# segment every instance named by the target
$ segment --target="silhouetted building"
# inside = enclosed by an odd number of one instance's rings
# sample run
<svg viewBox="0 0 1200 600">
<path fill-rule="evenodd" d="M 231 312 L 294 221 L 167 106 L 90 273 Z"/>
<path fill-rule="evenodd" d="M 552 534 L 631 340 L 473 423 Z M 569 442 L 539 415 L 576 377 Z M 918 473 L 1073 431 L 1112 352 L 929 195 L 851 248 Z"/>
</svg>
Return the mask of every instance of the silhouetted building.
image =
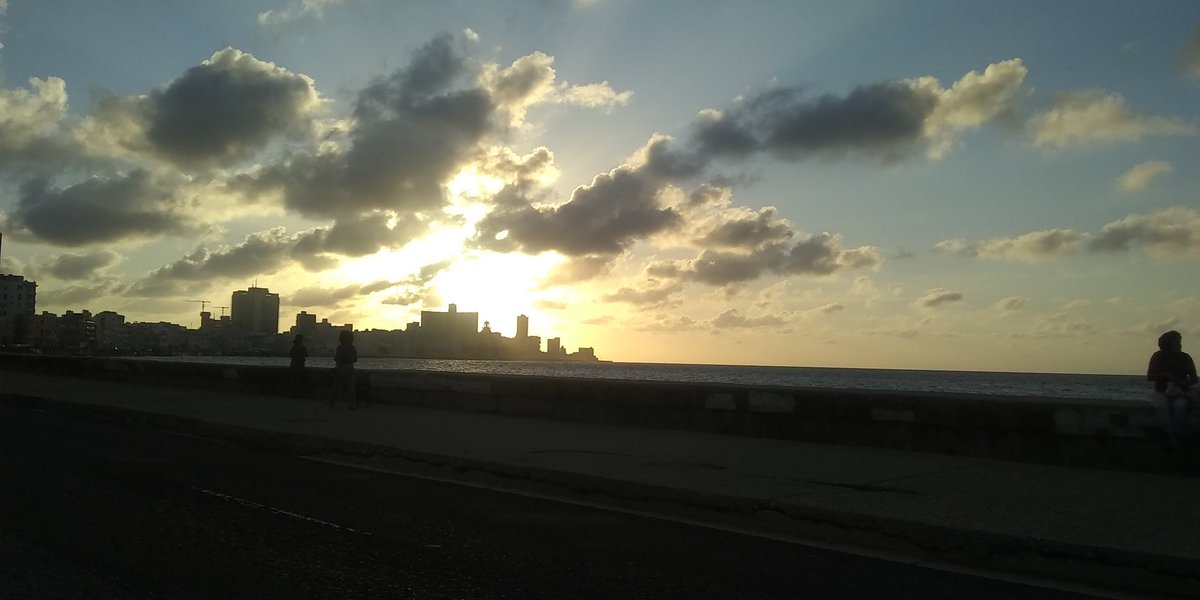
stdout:
<svg viewBox="0 0 1200 600">
<path fill-rule="evenodd" d="M 128 325 L 131 350 L 139 353 L 158 354 L 172 354 L 186 350 L 188 345 L 189 331 L 184 326 L 166 322 L 150 323 L 136 322 Z"/>
<path fill-rule="evenodd" d="M 31 343 L 35 348 L 43 350 L 56 350 L 60 347 L 59 336 L 59 315 L 45 311 L 33 317 L 30 333 Z"/>
<path fill-rule="evenodd" d="M 96 314 L 94 318 L 95 326 L 95 340 L 97 349 L 101 349 L 109 351 L 125 350 L 128 345 L 128 334 L 125 316 L 112 311 L 103 311 Z"/>
<path fill-rule="evenodd" d="M 479 316 L 479 312 L 458 312 L 456 304 L 450 304 L 447 312 L 421 311 L 421 336 L 423 353 L 435 358 L 451 357 L 465 357 L 468 349 L 475 345 Z"/>
<path fill-rule="evenodd" d="M 89 310 L 83 310 L 78 313 L 68 310 L 59 319 L 59 336 L 60 346 L 63 350 L 76 351 L 86 351 L 95 347 L 96 337 L 96 322 Z"/>
<path fill-rule="evenodd" d="M 279 331 L 279 294 L 271 293 L 267 288 L 251 287 L 247 290 L 241 290 L 233 292 L 231 300 L 231 324 L 234 329 L 243 334 L 250 336 L 275 336 Z"/>
<path fill-rule="evenodd" d="M 338 337 L 342 331 L 353 331 L 353 324 L 334 325 L 324 318 L 317 322 L 317 315 L 302 311 L 296 315 L 295 323 L 290 329 L 285 339 L 289 346 L 295 335 L 302 335 L 310 356 L 331 356 L 338 344 Z"/>
<path fill-rule="evenodd" d="M 29 344 L 31 340 L 30 330 L 35 313 L 36 293 L 36 283 L 18 275 L 0 275 L 0 345 Z"/>
<path fill-rule="evenodd" d="M 517 323 L 515 339 L 518 340 L 523 340 L 529 337 L 529 320 L 528 316 L 522 314 L 517 316 Z"/>
</svg>

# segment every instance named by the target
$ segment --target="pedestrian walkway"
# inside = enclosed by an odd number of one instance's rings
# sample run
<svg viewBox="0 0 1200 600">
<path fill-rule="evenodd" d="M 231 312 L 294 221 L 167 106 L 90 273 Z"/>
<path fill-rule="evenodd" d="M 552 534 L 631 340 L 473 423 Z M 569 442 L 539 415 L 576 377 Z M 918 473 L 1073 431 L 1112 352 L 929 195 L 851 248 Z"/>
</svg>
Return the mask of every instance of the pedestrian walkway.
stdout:
<svg viewBox="0 0 1200 600">
<path fill-rule="evenodd" d="M 325 458 L 347 458 L 385 468 L 390 464 L 442 465 L 447 473 L 471 472 L 518 485 L 527 484 L 642 506 L 672 507 L 694 518 L 713 519 L 766 533 L 882 548 L 924 559 L 1043 575 L 1118 589 L 1170 590 L 1181 596 L 1200 592 L 1200 478 L 1060 467 L 862 447 L 827 445 L 690 432 L 624 428 L 390 405 L 351 410 L 314 400 L 144 386 L 0 370 L 0 397 L 65 410 L 124 414 L 146 423 L 212 437 L 236 438 Z"/>
</svg>

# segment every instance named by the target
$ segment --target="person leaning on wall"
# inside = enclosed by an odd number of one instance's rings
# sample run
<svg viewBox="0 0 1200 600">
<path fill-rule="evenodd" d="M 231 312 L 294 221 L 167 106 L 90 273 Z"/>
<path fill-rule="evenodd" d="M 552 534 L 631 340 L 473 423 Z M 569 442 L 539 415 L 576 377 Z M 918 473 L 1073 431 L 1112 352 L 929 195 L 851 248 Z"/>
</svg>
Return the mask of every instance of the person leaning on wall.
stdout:
<svg viewBox="0 0 1200 600">
<path fill-rule="evenodd" d="M 352 331 L 344 330 L 339 335 L 339 343 L 334 356 L 335 365 L 334 378 L 334 393 L 330 400 L 330 407 L 334 405 L 335 401 L 345 401 L 350 404 L 350 408 L 355 408 L 359 405 L 356 397 L 354 364 L 357 360 L 357 352 L 353 344 L 354 337 Z"/>
<path fill-rule="evenodd" d="M 1182 351 L 1182 335 L 1177 331 L 1168 331 L 1158 338 L 1158 350 L 1151 357 L 1147 371 L 1147 379 L 1154 382 L 1154 390 L 1151 395 L 1151 400 L 1160 414 L 1167 437 L 1168 446 L 1173 449 L 1188 438 L 1188 415 L 1200 392 L 1195 364 L 1191 356 Z"/>
</svg>

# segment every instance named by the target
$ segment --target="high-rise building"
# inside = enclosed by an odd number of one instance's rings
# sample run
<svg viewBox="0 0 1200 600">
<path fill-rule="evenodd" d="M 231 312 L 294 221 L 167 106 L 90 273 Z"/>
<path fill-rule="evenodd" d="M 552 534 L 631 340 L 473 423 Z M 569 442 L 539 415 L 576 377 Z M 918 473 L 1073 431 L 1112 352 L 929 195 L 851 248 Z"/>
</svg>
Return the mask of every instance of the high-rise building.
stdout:
<svg viewBox="0 0 1200 600">
<path fill-rule="evenodd" d="M 522 340 L 528 337 L 529 333 L 529 319 L 526 315 L 522 314 L 517 316 L 517 323 L 515 339 Z"/>
<path fill-rule="evenodd" d="M 263 335 L 274 336 L 279 332 L 279 312 L 280 302 L 278 294 L 269 292 L 268 288 L 251 287 L 247 290 L 241 290 L 233 292 L 231 300 L 231 325 L 235 330 L 248 335 Z"/>
<path fill-rule="evenodd" d="M 0 275 L 0 345 L 30 343 L 30 330 L 35 313 L 36 283 L 18 275 Z"/>
</svg>

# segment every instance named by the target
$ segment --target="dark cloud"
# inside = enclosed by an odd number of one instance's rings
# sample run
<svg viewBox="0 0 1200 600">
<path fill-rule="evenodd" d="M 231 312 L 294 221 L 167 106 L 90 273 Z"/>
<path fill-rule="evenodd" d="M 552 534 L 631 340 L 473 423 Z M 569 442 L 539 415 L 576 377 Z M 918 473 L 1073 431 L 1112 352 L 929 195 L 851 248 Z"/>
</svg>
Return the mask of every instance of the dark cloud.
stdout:
<svg viewBox="0 0 1200 600">
<path fill-rule="evenodd" d="M 359 93 L 354 106 L 354 119 L 346 150 L 318 153 L 293 153 L 287 161 L 240 180 L 239 184 L 252 193 L 281 190 L 286 206 L 306 215 L 339 217 L 375 210 L 390 210 L 404 213 L 439 210 L 444 203 L 442 185 L 464 164 L 477 155 L 481 138 L 492 129 L 495 106 L 487 90 L 477 87 L 458 87 L 472 71 L 449 35 L 440 35 L 420 50 L 409 65 L 386 78 L 376 80 Z"/>
<path fill-rule="evenodd" d="M 730 308 L 712 319 L 711 323 L 714 328 L 720 329 L 743 328 L 778 327 L 787 324 L 787 319 L 780 315 L 765 315 L 758 317 L 746 317 L 742 315 L 735 308 Z"/>
<path fill-rule="evenodd" d="M 234 278 L 246 278 L 275 272 L 288 264 L 296 238 L 288 236 L 284 228 L 279 227 L 249 235 L 242 244 L 222 248 L 215 253 L 204 247 L 197 248 L 193 253 L 175 262 L 158 269 L 132 285 L 126 293 L 132 296 L 154 296 L 169 295 L 178 291 L 175 282 L 208 282 L 214 280 Z"/>
<path fill-rule="evenodd" d="M 621 302 L 639 306 L 660 306 L 678 301 L 676 295 L 682 290 L 682 286 L 677 283 L 660 287 L 641 290 L 623 287 L 614 292 L 602 295 L 602 300 L 606 302 Z"/>
<path fill-rule="evenodd" d="M 340 305 L 344 301 L 355 298 L 361 295 L 361 286 L 354 285 L 337 288 L 327 288 L 319 286 L 314 286 L 302 288 L 283 298 L 286 305 L 297 307 L 309 307 L 334 308 Z"/>
<path fill-rule="evenodd" d="M 320 101 L 311 79 L 293 73 L 233 48 L 225 48 L 172 82 L 164 89 L 149 95 L 146 137 L 154 149 L 181 163 L 230 163 L 261 147 L 275 135 L 305 130 Z"/>
<path fill-rule="evenodd" d="M 681 216 L 673 209 L 660 206 L 659 192 L 662 184 L 639 170 L 623 166 L 608 173 L 597 175 L 591 184 L 577 188 L 568 202 L 557 207 L 539 208 L 529 204 L 518 206 L 503 205 L 484 218 L 478 225 L 477 244 L 495 250 L 519 250 L 533 254 L 552 250 L 574 257 L 591 255 L 616 256 L 623 252 L 636 241 L 677 226 L 681 223 Z"/>
<path fill-rule="evenodd" d="M 724 110 L 705 110 L 693 125 L 687 141 L 677 145 L 666 139 L 653 139 L 646 149 L 647 167 L 663 177 L 684 177 L 698 174 L 714 160 L 742 160 L 761 153 L 769 153 L 784 160 L 796 160 L 814 155 L 839 156 L 851 153 L 862 153 L 888 160 L 901 158 L 922 147 L 926 121 L 938 106 L 939 98 L 932 91 L 901 82 L 887 82 L 858 87 L 843 97 L 827 95 L 808 100 L 796 87 L 771 89 L 749 97 Z"/>
<path fill-rule="evenodd" d="M 355 257 L 371 255 L 382 249 L 401 247 L 427 230 L 429 225 L 416 216 L 401 217 L 378 211 L 369 213 L 349 216 L 339 220 L 329 227 L 318 228 L 299 234 L 291 255 L 311 270 L 323 270 L 330 261 L 335 261 L 335 256 Z"/>
<path fill-rule="evenodd" d="M 1187 207 L 1172 207 L 1145 215 L 1131 215 L 1105 225 L 1089 245 L 1090 250 L 1105 252 L 1126 251 L 1136 246 L 1142 246 L 1150 253 L 1157 256 L 1200 256 L 1200 212 Z"/>
<path fill-rule="evenodd" d="M 425 304 L 426 294 L 422 291 L 407 291 L 402 293 L 391 296 L 383 300 L 382 303 L 388 305 L 409 306 Z"/>
<path fill-rule="evenodd" d="M 935 245 L 934 250 L 938 252 L 985 258 L 1002 258 L 1035 261 L 1069 255 L 1074 253 L 1085 238 L 1084 234 L 1068 229 L 1053 229 L 1032 232 L 1013 238 L 997 238 L 986 241 L 969 243 L 963 240 L 946 240 Z"/>
<path fill-rule="evenodd" d="M 173 196 L 169 187 L 157 181 L 145 170 L 135 170 L 125 175 L 110 177 L 96 177 L 63 189 L 53 189 L 45 179 L 36 179 L 26 182 L 21 188 L 21 196 L 12 218 L 17 224 L 26 228 L 41 241 L 62 246 L 80 246 L 94 243 L 113 242 L 131 238 L 150 238 L 164 235 L 194 232 L 197 225 L 184 215 L 182 203 Z"/>
<path fill-rule="evenodd" d="M 931 308 L 962 301 L 964 297 L 962 293 L 952 291 L 940 288 L 936 288 L 928 291 L 914 303 L 918 306 Z"/>
<path fill-rule="evenodd" d="M 84 254 L 64 254 L 57 257 L 45 267 L 46 271 L 57 278 L 65 280 L 76 280 L 94 277 L 96 272 L 114 264 L 119 260 L 119 256 L 113 252 L 105 250 Z"/>
<path fill-rule="evenodd" d="M 58 288 L 38 286 L 37 301 L 40 306 L 55 306 L 73 310 L 87 309 L 89 305 L 101 299 L 121 292 L 123 286 L 116 279 L 106 278 L 98 282 L 88 285 L 76 285 Z"/>
<path fill-rule="evenodd" d="M 999 310 L 1007 312 L 1017 311 L 1024 307 L 1028 300 L 1026 297 L 1008 297 L 997 302 L 994 306 Z"/>
<path fill-rule="evenodd" d="M 771 243 L 749 252 L 729 252 L 706 249 L 680 269 L 680 276 L 715 286 L 720 286 L 757 279 L 767 272 L 783 276 L 798 275 L 830 275 L 838 272 L 875 267 L 882 264 L 882 257 L 874 247 L 867 246 L 846 250 L 841 248 L 839 237 L 824 232 L 791 245 L 784 243 Z M 662 265 L 658 265 L 664 274 L 671 269 Z"/>
<path fill-rule="evenodd" d="M 788 222 L 778 217 L 775 207 L 767 207 L 754 214 L 742 215 L 723 222 L 710 230 L 698 241 L 702 247 L 752 248 L 759 247 L 769 242 L 785 240 L 791 237 L 793 233 Z"/>
</svg>

